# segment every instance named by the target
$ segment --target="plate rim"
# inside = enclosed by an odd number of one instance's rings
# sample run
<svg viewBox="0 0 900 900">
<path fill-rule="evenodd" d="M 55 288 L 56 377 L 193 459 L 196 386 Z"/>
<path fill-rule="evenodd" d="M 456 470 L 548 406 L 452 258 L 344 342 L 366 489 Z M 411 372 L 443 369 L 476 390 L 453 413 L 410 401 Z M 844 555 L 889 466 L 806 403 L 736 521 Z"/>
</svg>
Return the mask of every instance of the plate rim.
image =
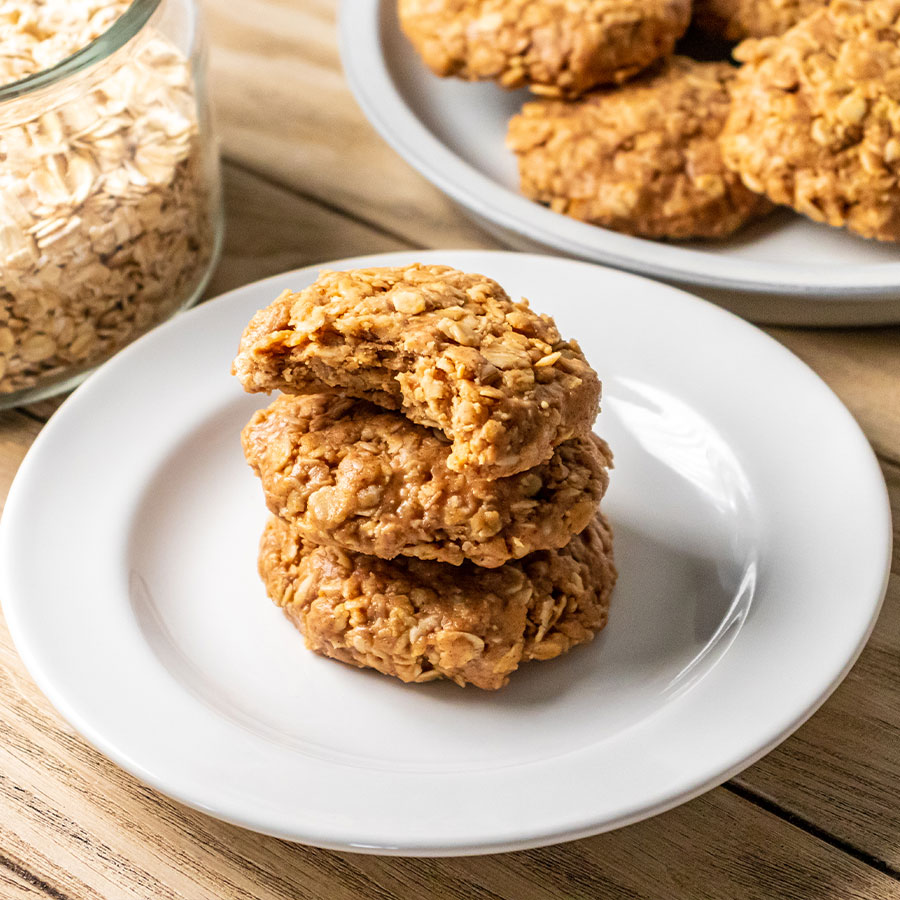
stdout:
<svg viewBox="0 0 900 900">
<path fill-rule="evenodd" d="M 597 834 L 664 812 L 711 789 L 762 757 L 806 721 L 827 699 L 851 669 L 873 631 L 885 594 L 890 573 L 892 538 L 889 496 L 878 462 L 859 425 L 827 384 L 806 364 L 768 334 L 715 305 L 669 285 L 651 282 L 656 290 L 678 296 L 681 301 L 699 305 L 717 317 L 726 317 L 741 330 L 748 330 L 805 369 L 843 413 L 868 452 L 868 462 L 880 485 L 882 520 L 887 527 L 882 551 L 884 562 L 878 599 L 872 606 L 867 624 L 852 652 L 825 685 L 821 686 L 815 699 L 750 754 L 743 754 L 727 767 L 687 784 L 684 789 L 619 817 L 602 822 L 580 823 L 564 830 L 512 840 L 467 845 L 463 841 L 393 847 L 375 844 L 367 847 L 355 842 L 274 828 L 249 813 L 237 814 L 210 803 L 209 798 L 192 796 L 189 790 L 177 790 L 109 742 L 78 712 L 77 707 L 43 670 L 39 652 L 31 643 L 17 612 L 10 565 L 0 565 L 0 603 L 16 648 L 32 678 L 58 712 L 96 749 L 146 784 L 188 806 L 237 825 L 282 838 L 332 849 L 356 852 L 417 856 L 474 855 L 538 847 Z M 139 348 L 161 339 L 158 334 L 188 327 L 193 319 L 213 314 L 217 302 L 230 298 L 233 302 L 245 292 L 281 280 L 314 273 L 317 269 L 364 265 L 408 263 L 417 258 L 436 263 L 441 257 L 492 256 L 529 258 L 557 265 L 604 269 L 590 263 L 535 254 L 478 250 L 441 250 L 433 251 L 397 251 L 318 263 L 243 285 L 177 317 L 142 337 L 99 369 L 56 412 L 68 411 L 57 421 L 66 421 L 84 396 L 90 396 L 91 386 L 113 376 Z M 0 520 L 0 561 L 8 560 L 12 529 L 10 522 L 18 517 L 19 497 L 36 456 L 30 448 L 11 487 L 4 516 Z M 51 439 L 56 430 L 51 421 L 44 427 L 32 446 L 39 449 Z M 604 270 L 619 278 L 652 281 L 644 277 L 616 270 Z"/>
<path fill-rule="evenodd" d="M 364 115 L 386 143 L 423 176 L 454 201 L 479 218 L 540 244 L 544 252 L 551 250 L 651 278 L 671 281 L 686 287 L 732 290 L 763 297 L 773 294 L 822 302 L 837 301 L 861 304 L 894 299 L 900 284 L 900 262 L 837 266 L 825 269 L 812 263 L 793 266 L 732 257 L 623 234 L 562 216 L 493 181 L 452 151 L 420 119 L 395 84 L 382 47 L 381 32 L 384 11 L 390 0 L 340 0 L 338 14 L 338 41 L 340 57 L 348 85 Z M 750 270 L 747 275 L 737 276 L 728 271 L 736 268 Z M 609 249 L 596 246 L 598 233 Z"/>
</svg>

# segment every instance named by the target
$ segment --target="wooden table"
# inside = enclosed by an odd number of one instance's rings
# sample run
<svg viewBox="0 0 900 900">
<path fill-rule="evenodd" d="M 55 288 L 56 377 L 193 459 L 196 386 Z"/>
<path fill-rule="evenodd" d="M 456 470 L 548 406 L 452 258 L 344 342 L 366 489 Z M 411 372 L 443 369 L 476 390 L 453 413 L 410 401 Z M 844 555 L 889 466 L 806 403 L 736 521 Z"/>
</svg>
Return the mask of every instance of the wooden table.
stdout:
<svg viewBox="0 0 900 900">
<path fill-rule="evenodd" d="M 419 860 L 368 857 L 304 848 L 232 827 L 190 810 L 146 788 L 95 752 L 61 720 L 31 681 L 0 624 L 0 899 L 56 900 L 346 898 L 433 898 L 437 900 L 570 898 L 817 898 L 900 898 L 900 559 L 896 555 L 885 609 L 868 647 L 843 685 L 815 717 L 775 751 L 725 785 L 669 813 L 607 835 L 536 851 L 474 858 Z M 211 81 L 223 142 L 228 223 L 227 246 L 210 294 L 283 270 L 333 258 L 403 248 L 496 246 L 379 140 L 358 111 L 343 81 L 336 48 L 332 0 L 205 0 L 213 48 Z M 769 330 L 820 373 L 858 418 L 880 457 L 895 509 L 900 505 L 900 328 L 829 331 L 778 329 Z M 0 415 L 0 497 L 5 495 L 20 460 L 55 406 L 43 405 Z"/>
</svg>

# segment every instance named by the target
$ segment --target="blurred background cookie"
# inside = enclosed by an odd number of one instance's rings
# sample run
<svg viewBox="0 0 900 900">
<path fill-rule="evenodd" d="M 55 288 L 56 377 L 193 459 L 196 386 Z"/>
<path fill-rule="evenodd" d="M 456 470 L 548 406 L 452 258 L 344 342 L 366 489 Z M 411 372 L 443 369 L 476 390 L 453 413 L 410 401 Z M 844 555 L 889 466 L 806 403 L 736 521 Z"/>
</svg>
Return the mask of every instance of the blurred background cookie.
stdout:
<svg viewBox="0 0 900 900">
<path fill-rule="evenodd" d="M 693 0 L 693 24 L 706 33 L 730 41 L 737 41 L 750 37 L 764 37 L 782 34 L 805 17 L 827 5 L 828 0 Z"/>
<path fill-rule="evenodd" d="M 731 106 L 729 87 L 735 69 L 726 63 L 702 63 L 674 56 L 643 76 L 616 89 L 596 91 L 576 101 L 541 100 L 527 103 L 509 125 L 507 144 L 518 156 L 521 190 L 527 196 L 571 217 L 627 233 L 652 238 L 722 238 L 768 211 L 771 205 L 743 185 L 740 179 L 723 165 L 718 138 Z"/>
<path fill-rule="evenodd" d="M 426 64 L 439 76 L 455 76 L 469 80 L 495 80 L 508 89 L 528 85 L 537 93 L 552 96 L 576 96 L 597 85 L 623 81 L 670 52 L 689 24 L 691 0 L 498 0 L 398 0 L 399 18 L 404 31 Z"/>
<path fill-rule="evenodd" d="M 746 42 L 737 48 L 734 55 L 743 62 L 733 88 L 734 104 L 721 138 L 725 161 L 749 187 L 820 222 L 848 228 L 863 236 L 888 241 L 900 239 L 900 0 L 837 0 L 778 37 Z"/>
</svg>

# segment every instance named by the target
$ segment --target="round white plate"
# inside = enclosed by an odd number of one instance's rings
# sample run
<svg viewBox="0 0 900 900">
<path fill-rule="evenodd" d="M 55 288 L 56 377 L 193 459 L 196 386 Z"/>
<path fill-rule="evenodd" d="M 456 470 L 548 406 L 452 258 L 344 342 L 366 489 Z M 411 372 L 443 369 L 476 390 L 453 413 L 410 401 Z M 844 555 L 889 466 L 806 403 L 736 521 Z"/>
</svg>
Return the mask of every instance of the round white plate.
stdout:
<svg viewBox="0 0 900 900">
<path fill-rule="evenodd" d="M 247 827 L 311 844 L 379 853 L 428 854 L 479 853 L 545 844 L 613 828 L 671 807 L 720 782 L 771 748 L 808 717 L 845 675 L 869 634 L 883 594 L 889 564 L 890 526 L 885 486 L 870 448 L 851 416 L 814 373 L 769 337 L 710 304 L 642 278 L 578 262 L 509 253 L 439 251 L 340 261 L 328 267 L 437 262 L 486 273 L 556 318 L 563 334 L 576 336 L 605 383 L 599 429 L 617 454 L 606 510 L 614 526 L 620 575 L 608 627 L 597 640 L 556 661 L 526 665 L 496 694 L 444 683 L 414 686 L 314 656 L 265 594 L 256 574 L 256 544 L 266 516 L 260 488 L 242 458 L 238 431 L 266 397 L 244 394 L 228 367 L 249 316 L 287 287 L 300 288 L 315 279 L 316 266 L 242 288 L 165 324 L 104 365 L 55 413 L 21 466 L 0 525 L 0 580 L 4 613 L 25 664 L 54 705 L 90 742 L 138 778 L 191 806 Z"/>
<path fill-rule="evenodd" d="M 415 168 L 503 240 L 517 248 L 550 250 L 703 289 L 705 296 L 758 320 L 820 324 L 900 321 L 900 246 L 869 241 L 782 210 L 725 242 L 667 243 L 628 236 L 562 216 L 519 195 L 515 158 L 504 146 L 507 122 L 529 96 L 528 91 L 507 92 L 491 84 L 437 78 L 425 68 L 398 26 L 395 0 L 342 0 L 340 10 L 341 54 L 348 81 L 364 113 L 387 142 Z"/>
</svg>

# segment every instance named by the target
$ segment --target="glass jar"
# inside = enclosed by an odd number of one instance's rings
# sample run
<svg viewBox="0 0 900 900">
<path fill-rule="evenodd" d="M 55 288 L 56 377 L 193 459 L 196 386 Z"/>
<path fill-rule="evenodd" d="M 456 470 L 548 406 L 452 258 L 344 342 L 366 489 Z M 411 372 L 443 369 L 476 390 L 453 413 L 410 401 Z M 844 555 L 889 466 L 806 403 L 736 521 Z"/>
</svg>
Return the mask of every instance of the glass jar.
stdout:
<svg viewBox="0 0 900 900">
<path fill-rule="evenodd" d="M 71 388 L 94 367 L 149 328 L 199 300 L 221 248 L 222 222 L 218 153 L 210 121 L 205 80 L 205 43 L 195 0 L 98 0 L 0 0 L 0 408 L 28 402 Z M 89 43 L 71 47 L 81 36 Z"/>
</svg>

